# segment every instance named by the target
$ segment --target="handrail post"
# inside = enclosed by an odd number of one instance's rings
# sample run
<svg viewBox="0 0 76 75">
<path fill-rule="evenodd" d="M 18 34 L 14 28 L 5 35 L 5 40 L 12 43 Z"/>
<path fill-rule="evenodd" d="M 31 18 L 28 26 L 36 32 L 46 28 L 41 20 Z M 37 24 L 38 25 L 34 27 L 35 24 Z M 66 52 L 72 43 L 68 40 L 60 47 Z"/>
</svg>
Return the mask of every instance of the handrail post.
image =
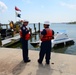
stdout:
<svg viewBox="0 0 76 75">
<path fill-rule="evenodd" d="M 39 28 L 38 32 L 40 33 L 40 21 L 38 24 Z"/>
<path fill-rule="evenodd" d="M 0 32 L 0 46 L 2 46 L 1 34 Z"/>
</svg>

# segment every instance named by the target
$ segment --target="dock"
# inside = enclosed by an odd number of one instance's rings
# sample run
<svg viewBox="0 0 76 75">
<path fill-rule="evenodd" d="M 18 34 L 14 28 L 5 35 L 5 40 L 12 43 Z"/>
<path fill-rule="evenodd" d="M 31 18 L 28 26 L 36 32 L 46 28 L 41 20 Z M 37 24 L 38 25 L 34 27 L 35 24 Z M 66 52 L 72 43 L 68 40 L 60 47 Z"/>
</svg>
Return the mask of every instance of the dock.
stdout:
<svg viewBox="0 0 76 75">
<path fill-rule="evenodd" d="M 13 42 L 14 44 L 17 40 L 18 42 L 20 38 L 20 36 L 21 35 L 17 34 L 13 37 L 2 40 L 2 46 L 6 45 L 7 44 Z"/>
<path fill-rule="evenodd" d="M 29 57 L 31 60 L 32 61 L 28 63 L 24 63 L 22 59 L 22 51 L 21 49 L 11 48 L 6 48 L 0 47 L 0 75 L 76 75 L 76 55 L 62 54 L 58 53 L 54 53 L 52 52 L 51 56 L 50 65 L 46 65 L 45 60 L 44 58 L 43 63 L 42 65 L 39 65 L 37 61 L 39 56 L 39 51 L 29 50 Z"/>
</svg>

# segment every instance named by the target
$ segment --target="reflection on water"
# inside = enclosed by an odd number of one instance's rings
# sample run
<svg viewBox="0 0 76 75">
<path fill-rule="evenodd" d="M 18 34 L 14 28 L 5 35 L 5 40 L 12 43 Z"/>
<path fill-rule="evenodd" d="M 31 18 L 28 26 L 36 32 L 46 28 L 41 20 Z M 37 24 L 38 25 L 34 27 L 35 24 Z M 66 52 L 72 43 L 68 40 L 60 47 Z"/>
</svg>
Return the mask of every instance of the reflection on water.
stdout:
<svg viewBox="0 0 76 75">
<path fill-rule="evenodd" d="M 52 52 L 61 53 L 65 53 L 65 51 L 66 51 L 68 47 L 63 47 L 59 48 L 55 48 L 55 50 L 53 47 Z"/>
</svg>

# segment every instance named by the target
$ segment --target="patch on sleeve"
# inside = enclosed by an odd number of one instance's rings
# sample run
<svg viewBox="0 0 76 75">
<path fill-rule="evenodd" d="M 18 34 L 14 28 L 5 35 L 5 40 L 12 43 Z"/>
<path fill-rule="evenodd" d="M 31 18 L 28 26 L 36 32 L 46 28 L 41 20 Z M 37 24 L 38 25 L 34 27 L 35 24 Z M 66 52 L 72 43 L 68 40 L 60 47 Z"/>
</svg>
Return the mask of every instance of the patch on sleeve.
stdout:
<svg viewBox="0 0 76 75">
<path fill-rule="evenodd" d="M 23 30 L 25 30 L 25 27 L 23 27 Z"/>
</svg>

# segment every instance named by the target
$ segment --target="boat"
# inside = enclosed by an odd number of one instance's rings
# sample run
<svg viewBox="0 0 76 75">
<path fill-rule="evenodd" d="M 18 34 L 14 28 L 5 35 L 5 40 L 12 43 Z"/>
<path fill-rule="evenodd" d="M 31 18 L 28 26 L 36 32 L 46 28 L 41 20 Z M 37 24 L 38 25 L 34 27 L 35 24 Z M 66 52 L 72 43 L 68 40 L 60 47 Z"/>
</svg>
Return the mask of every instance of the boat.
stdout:
<svg viewBox="0 0 76 75">
<path fill-rule="evenodd" d="M 52 48 L 59 46 L 60 48 L 60 46 L 64 46 L 74 44 L 74 40 L 71 38 L 69 38 L 67 34 L 63 32 L 63 33 L 58 32 L 54 35 L 54 39 L 52 39 L 51 43 L 52 41 Z M 31 42 L 29 43 L 33 46 L 39 45 L 40 46 L 41 45 L 41 41 L 39 40 L 40 41 Z"/>
<path fill-rule="evenodd" d="M 55 47 L 59 45 L 60 46 L 64 46 L 74 44 L 74 41 L 71 37 L 70 39 L 66 33 L 57 33 L 56 35 L 55 33 L 54 39 L 52 41 L 52 47 Z"/>
<path fill-rule="evenodd" d="M 41 42 L 42 41 L 33 41 L 35 42 L 30 42 L 30 44 L 34 47 L 40 46 Z"/>
</svg>

